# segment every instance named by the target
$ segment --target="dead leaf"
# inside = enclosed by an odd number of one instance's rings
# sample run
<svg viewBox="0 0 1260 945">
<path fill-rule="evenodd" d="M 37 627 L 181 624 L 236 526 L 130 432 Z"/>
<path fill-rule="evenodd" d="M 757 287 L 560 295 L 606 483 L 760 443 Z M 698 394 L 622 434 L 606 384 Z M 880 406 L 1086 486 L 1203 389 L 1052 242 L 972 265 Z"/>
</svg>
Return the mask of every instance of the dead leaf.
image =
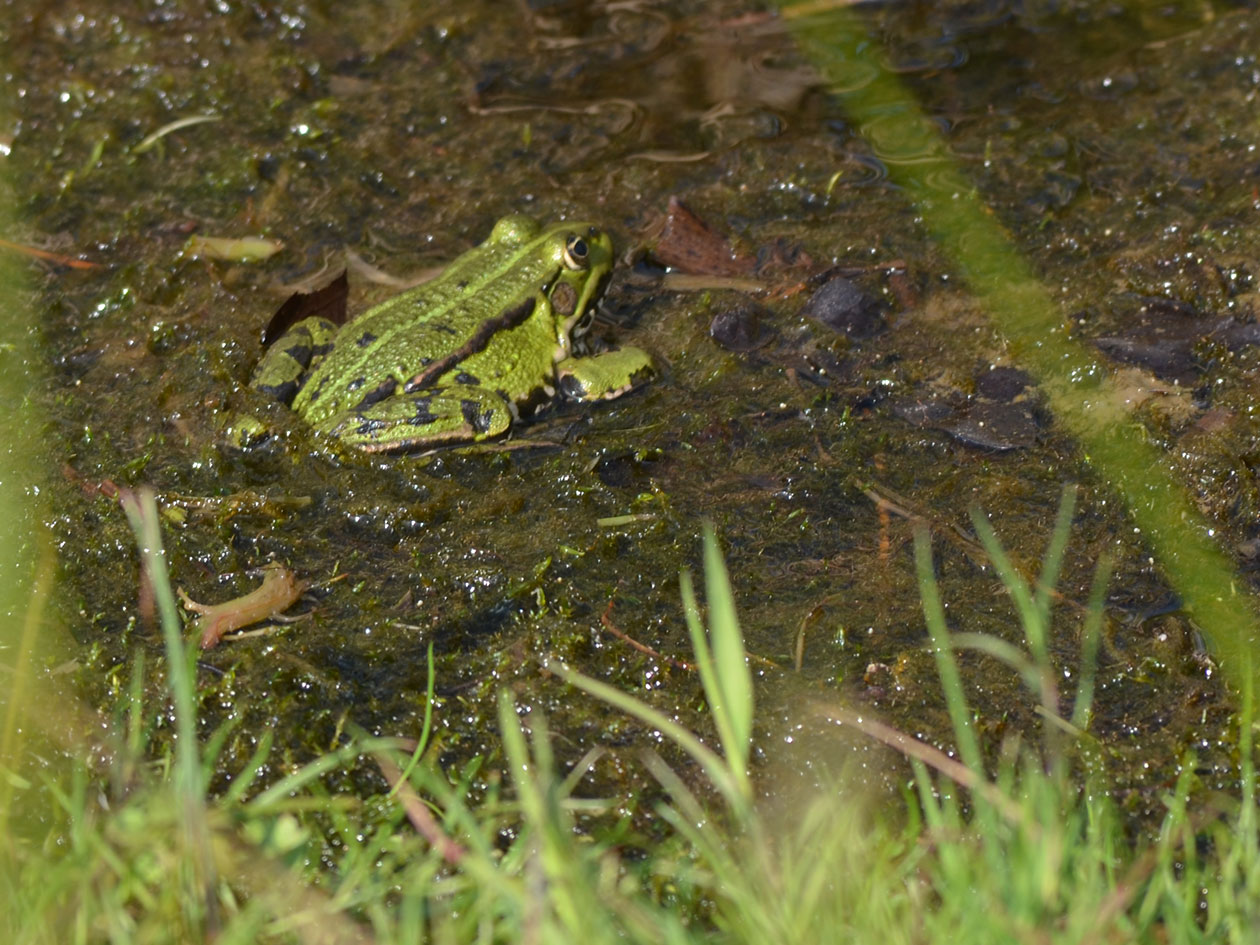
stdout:
<svg viewBox="0 0 1260 945">
<path fill-rule="evenodd" d="M 670 198 L 665 224 L 653 252 L 654 257 L 668 267 L 691 275 L 746 276 L 752 273 L 755 265 L 753 260 L 736 252 L 727 238 L 718 233 L 692 211 L 675 196 Z"/>
<path fill-rule="evenodd" d="M 265 329 L 263 336 L 263 345 L 268 345 L 294 325 L 307 318 L 314 317 L 325 318 L 337 325 L 343 325 L 347 319 L 348 282 L 345 269 L 323 288 L 307 293 L 294 293 L 276 310 Z"/>
</svg>

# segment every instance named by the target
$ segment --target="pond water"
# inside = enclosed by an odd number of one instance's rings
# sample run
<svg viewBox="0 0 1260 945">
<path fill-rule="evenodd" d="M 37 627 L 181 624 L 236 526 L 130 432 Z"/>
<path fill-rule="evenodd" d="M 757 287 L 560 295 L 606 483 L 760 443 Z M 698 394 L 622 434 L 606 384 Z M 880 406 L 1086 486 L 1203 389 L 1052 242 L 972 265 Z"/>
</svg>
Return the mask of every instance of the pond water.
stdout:
<svg viewBox="0 0 1260 945">
<path fill-rule="evenodd" d="M 198 677 L 203 732 L 236 721 L 219 763 L 226 777 L 272 732 L 277 770 L 335 745 L 350 722 L 379 734 L 418 735 L 432 645 L 441 759 L 497 758 L 495 692 L 508 686 L 524 715 L 545 712 L 564 762 L 603 745 L 593 788 L 630 797 L 652 785 L 635 756 L 660 735 L 575 693 L 540 665 L 552 657 L 633 693 L 710 736 L 678 599 L 679 569 L 699 567 L 701 522 L 713 522 L 724 546 L 757 683 L 757 750 L 765 790 L 798 773 L 824 784 L 850 760 L 876 784 L 905 777 L 897 758 L 821 720 L 817 704 L 846 704 L 948 748 L 952 739 L 921 612 L 910 541 L 915 524 L 929 525 L 951 628 L 1022 642 L 1016 611 L 975 542 L 970 509 L 987 513 L 1024 574 L 1035 575 L 1065 483 L 1080 486 L 1051 645 L 1067 706 L 1078 680 L 1084 606 L 1099 558 L 1113 560 L 1092 733 L 1132 812 L 1150 811 L 1191 750 L 1209 786 L 1234 780 L 1232 703 L 1215 663 L 1119 500 L 1088 463 L 889 167 L 917 160 L 917 144 L 871 120 L 858 131 L 841 95 L 872 80 L 858 64 L 811 62 L 793 37 L 841 27 L 799 4 L 779 12 L 744 3 L 583 2 L 91 4 L 5 4 L 15 96 L 7 142 L 21 220 L 11 239 L 98 265 L 84 270 L 45 262 L 30 275 L 41 329 L 50 503 L 64 586 L 56 630 L 84 697 L 104 707 L 124 689 L 137 650 L 160 660 L 161 638 L 139 604 L 133 538 L 103 483 L 154 486 L 169 515 L 164 534 L 174 582 L 200 601 L 224 600 L 257 585 L 250 572 L 275 558 L 311 582 L 297 622 L 206 651 Z M 1238 4 L 992 2 L 862 4 L 852 8 L 884 66 L 905 79 L 960 166 L 1124 396 L 1123 422 L 1144 429 L 1250 581 L 1258 551 L 1255 285 L 1257 13 Z M 550 404 L 496 447 L 413 455 L 365 454 L 312 434 L 289 412 L 246 388 L 269 317 L 295 289 L 318 286 L 349 266 L 351 315 L 484 239 L 500 216 L 596 221 L 613 235 L 618 260 L 596 333 L 652 352 L 659 375 L 641 390 L 607 404 Z M 990 744 L 1040 730 L 1035 698 L 993 657 L 962 655 L 969 697 Z M 266 260 L 239 263 L 186 252 L 191 234 L 282 243 Z M 275 432 L 248 451 L 229 445 L 226 430 L 242 411 L 256 412 Z M 367 769 L 350 775 L 365 790 L 381 786 Z"/>
</svg>

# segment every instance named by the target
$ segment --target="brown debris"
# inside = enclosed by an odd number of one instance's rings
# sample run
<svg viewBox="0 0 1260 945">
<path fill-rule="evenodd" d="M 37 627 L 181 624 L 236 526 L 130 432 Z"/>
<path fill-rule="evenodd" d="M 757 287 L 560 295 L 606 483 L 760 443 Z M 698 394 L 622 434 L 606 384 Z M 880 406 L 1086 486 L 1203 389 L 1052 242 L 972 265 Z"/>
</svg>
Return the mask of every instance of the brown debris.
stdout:
<svg viewBox="0 0 1260 945">
<path fill-rule="evenodd" d="M 239 629 L 270 618 L 284 611 L 295 602 L 308 585 L 305 581 L 297 580 L 295 572 L 277 562 L 271 562 L 263 567 L 263 584 L 258 588 L 242 596 L 214 605 L 202 604 L 191 600 L 181 587 L 178 592 L 185 608 L 200 615 L 193 623 L 193 628 L 200 633 L 200 645 L 203 650 L 215 647 L 222 637 Z"/>
<path fill-rule="evenodd" d="M 273 315 L 264 332 L 263 343 L 269 345 L 289 328 L 309 317 L 323 317 L 337 325 L 343 325 L 347 319 L 348 284 L 345 269 L 338 276 L 322 288 L 308 293 L 297 292 L 289 296 Z"/>
<path fill-rule="evenodd" d="M 658 261 L 674 270 L 694 275 L 747 276 L 755 270 L 754 260 L 737 252 L 728 239 L 716 231 L 675 196 L 670 199 L 664 226 L 652 254 Z"/>
</svg>

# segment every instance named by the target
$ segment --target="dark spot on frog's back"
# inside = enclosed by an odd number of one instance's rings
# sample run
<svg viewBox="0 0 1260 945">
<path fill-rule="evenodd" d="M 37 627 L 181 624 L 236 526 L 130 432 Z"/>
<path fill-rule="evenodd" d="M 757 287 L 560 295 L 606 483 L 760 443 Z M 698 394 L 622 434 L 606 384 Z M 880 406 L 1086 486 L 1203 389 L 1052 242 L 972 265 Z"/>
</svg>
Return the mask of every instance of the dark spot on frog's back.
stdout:
<svg viewBox="0 0 1260 945">
<path fill-rule="evenodd" d="M 586 392 L 586 385 L 579 377 L 569 374 L 558 377 L 557 384 L 558 392 L 565 398 L 573 400 L 582 400 Z"/>
<path fill-rule="evenodd" d="M 430 407 L 430 398 L 426 396 L 412 398 L 412 402 L 415 409 L 415 413 L 408 421 L 411 425 L 420 426 L 431 424 L 438 419 L 437 415 L 431 412 Z"/>
<path fill-rule="evenodd" d="M 377 340 L 377 336 L 369 332 L 365 332 L 357 339 L 356 343 L 358 347 L 363 348 L 368 347 Z"/>
<path fill-rule="evenodd" d="M 464 385 L 475 386 L 480 384 L 479 378 L 465 371 L 460 371 L 455 376 L 454 380 L 458 383 Z"/>
<path fill-rule="evenodd" d="M 355 432 L 362 436 L 368 436 L 386 429 L 388 425 L 385 421 L 366 418 L 361 418 L 359 425 L 355 428 Z"/>
<path fill-rule="evenodd" d="M 315 352 L 312 346 L 308 344 L 296 343 L 283 349 L 285 356 L 298 363 L 303 368 L 308 366 Z"/>
<path fill-rule="evenodd" d="M 399 382 L 393 377 L 387 379 L 372 390 L 366 393 L 363 397 L 352 409 L 360 411 L 393 395 Z"/>
<path fill-rule="evenodd" d="M 274 385 L 258 384 L 254 386 L 259 392 L 283 404 L 289 404 L 299 389 L 298 380 L 290 379 Z"/>
<path fill-rule="evenodd" d="M 468 424 L 478 433 L 484 433 L 490 428 L 492 416 L 492 410 L 480 410 L 481 404 L 474 400 L 461 400 L 461 413 Z"/>
</svg>

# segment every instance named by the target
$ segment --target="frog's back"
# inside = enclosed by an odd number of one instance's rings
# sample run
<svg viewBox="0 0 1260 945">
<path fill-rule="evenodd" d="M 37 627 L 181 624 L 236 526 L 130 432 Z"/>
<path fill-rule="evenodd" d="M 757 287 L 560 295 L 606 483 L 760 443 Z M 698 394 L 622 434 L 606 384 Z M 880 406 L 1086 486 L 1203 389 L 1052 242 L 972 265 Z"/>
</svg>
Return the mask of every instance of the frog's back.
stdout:
<svg viewBox="0 0 1260 945">
<path fill-rule="evenodd" d="M 313 419 L 347 409 L 362 400 L 368 377 L 376 380 L 372 390 L 405 383 L 429 365 L 462 350 L 475 351 L 486 327 L 498 320 L 525 317 L 538 292 L 552 281 L 561 263 L 551 235 L 565 224 L 543 230 L 529 217 L 517 215 L 501 219 L 485 242 L 456 259 L 435 279 L 381 302 L 344 326 L 337 335 L 335 346 L 312 372 L 293 402 L 294 410 L 307 412 Z"/>
</svg>

